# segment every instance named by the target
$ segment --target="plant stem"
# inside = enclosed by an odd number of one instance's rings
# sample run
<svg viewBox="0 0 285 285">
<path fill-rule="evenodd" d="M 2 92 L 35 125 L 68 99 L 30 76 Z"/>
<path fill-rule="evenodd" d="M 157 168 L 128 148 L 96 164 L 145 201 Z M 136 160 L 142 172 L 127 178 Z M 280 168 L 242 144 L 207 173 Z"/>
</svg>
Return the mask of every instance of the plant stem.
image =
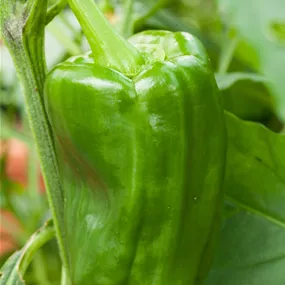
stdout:
<svg viewBox="0 0 285 285">
<path fill-rule="evenodd" d="M 52 21 L 56 15 L 57 15 L 63 10 L 67 3 L 67 0 L 56 0 L 58 1 L 49 7 L 48 8 L 46 16 L 46 25 Z"/>
<path fill-rule="evenodd" d="M 38 178 L 39 176 L 37 164 L 37 156 L 36 149 L 34 144 L 33 143 L 29 149 L 29 155 L 28 160 L 29 158 L 28 165 L 28 185 L 29 193 L 31 200 L 32 201 L 37 203 L 38 201 L 39 203 L 39 187 L 38 189 L 39 184 L 39 180 Z"/>
<path fill-rule="evenodd" d="M 126 74 L 132 74 L 136 72 L 144 62 L 143 59 L 137 50 L 126 40 L 117 33 L 101 12 L 93 0 L 67 0 L 70 6 L 78 20 L 92 49 L 94 59 L 96 64 L 115 69 Z"/>
<path fill-rule="evenodd" d="M 40 229 L 34 234 L 31 237 L 28 241 L 25 246 L 22 250 L 22 256 L 20 260 L 19 261 L 19 271 L 22 275 L 23 276 L 25 274 L 26 270 L 31 262 L 33 257 L 40 247 L 41 247 L 46 243 L 53 238 L 55 233 L 54 230 L 53 226 L 51 222 L 47 222 L 44 227 Z"/>
<path fill-rule="evenodd" d="M 127 38 L 133 34 L 134 25 L 133 16 L 133 0 L 125 0 L 124 14 L 122 26 L 121 33 L 125 38 Z"/>
<path fill-rule="evenodd" d="M 31 129 L 34 136 L 37 149 L 45 182 L 49 203 L 53 217 L 54 225 L 63 265 L 68 269 L 68 263 L 67 252 L 64 241 L 65 237 L 64 216 L 63 212 L 64 204 L 63 193 L 54 145 L 50 127 L 45 110 L 43 102 L 44 85 L 46 73 L 46 68 L 44 50 L 44 35 L 47 0 L 41 0 L 15 1 L 5 0 L 0 3 L 1 13 L 1 21 L 3 29 L 3 37 L 12 57 L 19 77 L 24 90 L 26 109 Z"/>
</svg>

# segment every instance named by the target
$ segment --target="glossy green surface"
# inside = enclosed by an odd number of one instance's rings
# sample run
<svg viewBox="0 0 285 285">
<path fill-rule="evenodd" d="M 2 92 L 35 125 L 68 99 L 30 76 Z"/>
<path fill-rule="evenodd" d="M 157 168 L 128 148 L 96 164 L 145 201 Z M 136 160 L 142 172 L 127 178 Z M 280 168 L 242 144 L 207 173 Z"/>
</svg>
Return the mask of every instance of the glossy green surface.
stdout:
<svg viewBox="0 0 285 285">
<path fill-rule="evenodd" d="M 216 229 L 219 223 L 218 211 L 222 196 L 222 185 L 224 170 L 226 145 L 225 130 L 221 103 L 208 58 L 200 42 L 189 34 L 158 31 L 148 31 L 134 36 L 129 40 L 141 53 L 146 63 L 137 74 L 125 75 L 103 66 L 95 65 L 90 55 L 75 57 L 55 67 L 49 75 L 46 83 L 45 104 L 58 146 L 58 152 L 65 192 L 65 204 L 64 209 L 70 263 L 73 285 L 199 285 L 207 273 L 212 258 Z"/>
</svg>

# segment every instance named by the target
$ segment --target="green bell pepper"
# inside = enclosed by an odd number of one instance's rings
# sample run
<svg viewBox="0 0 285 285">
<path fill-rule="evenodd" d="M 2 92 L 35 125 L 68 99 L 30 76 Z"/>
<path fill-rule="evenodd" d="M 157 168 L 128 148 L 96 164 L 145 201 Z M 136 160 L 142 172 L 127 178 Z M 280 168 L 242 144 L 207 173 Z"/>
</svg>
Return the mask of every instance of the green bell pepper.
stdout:
<svg viewBox="0 0 285 285">
<path fill-rule="evenodd" d="M 200 285 L 208 271 L 213 255 L 214 244 L 219 222 L 219 211 L 222 200 L 222 186 L 225 162 L 226 138 L 222 107 L 218 91 L 207 54 L 198 39 L 188 33 L 161 31 L 148 31 L 137 34 L 126 41 L 115 32 L 99 12 L 93 1 L 68 1 L 83 27 L 93 52 L 71 58 L 58 65 L 49 73 L 45 88 L 45 105 L 56 140 L 65 193 L 65 207 L 67 240 L 72 283 L 78 285 L 151 285 Z M 93 18 L 86 16 L 87 11 L 92 11 Z M 74 203 L 82 206 L 75 210 Z"/>
</svg>

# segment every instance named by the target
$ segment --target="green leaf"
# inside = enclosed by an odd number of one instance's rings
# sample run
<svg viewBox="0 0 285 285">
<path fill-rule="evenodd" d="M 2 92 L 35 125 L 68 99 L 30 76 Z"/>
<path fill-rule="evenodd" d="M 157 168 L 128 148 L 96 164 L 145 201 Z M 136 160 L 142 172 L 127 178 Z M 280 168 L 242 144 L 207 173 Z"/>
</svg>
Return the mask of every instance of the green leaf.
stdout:
<svg viewBox="0 0 285 285">
<path fill-rule="evenodd" d="M 30 238 L 23 249 L 14 253 L 6 262 L 3 266 L 0 271 L 0 285 L 20 285 L 25 284 L 23 277 L 34 255 L 38 249 L 54 237 L 55 233 L 54 232 L 53 224 L 50 219 L 47 223 L 34 234 Z"/>
<path fill-rule="evenodd" d="M 273 133 L 261 125 L 254 123 L 243 122 L 232 115 L 226 114 L 228 133 L 228 160 L 225 184 L 226 193 L 225 202 L 225 220 L 222 228 L 219 248 L 216 259 L 208 279 L 207 285 L 285 285 L 285 178 L 285 135 Z"/>
<path fill-rule="evenodd" d="M 268 79 L 268 86 L 275 98 L 278 113 L 281 119 L 285 122 L 285 98 L 284 94 L 285 84 L 284 76 L 285 56 L 285 28 L 285 0 L 274 0 L 270 1 L 264 0 L 254 0 L 250 1 L 244 0 L 237 1 L 227 0 L 217 0 L 220 10 L 223 14 L 227 22 L 236 29 L 243 43 L 243 49 L 239 48 L 239 53 L 249 61 L 255 65 L 254 67 L 261 71 Z"/>
<path fill-rule="evenodd" d="M 3 266 L 0 273 L 0 284 L 3 285 L 23 285 L 25 284 L 21 274 L 19 273 L 18 268 L 18 263 L 21 257 L 22 252 L 21 251 L 17 251 L 9 258 Z"/>
</svg>

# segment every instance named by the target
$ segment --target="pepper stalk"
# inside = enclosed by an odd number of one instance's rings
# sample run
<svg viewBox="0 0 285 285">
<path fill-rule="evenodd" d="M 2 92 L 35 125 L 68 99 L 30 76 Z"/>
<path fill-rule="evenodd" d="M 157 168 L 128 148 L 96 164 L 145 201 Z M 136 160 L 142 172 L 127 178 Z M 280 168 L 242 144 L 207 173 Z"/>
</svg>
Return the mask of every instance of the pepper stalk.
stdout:
<svg viewBox="0 0 285 285">
<path fill-rule="evenodd" d="M 145 62 L 139 52 L 130 43 L 117 33 L 101 12 L 93 0 L 68 0 L 68 3 L 76 16 L 90 45 L 93 55 L 96 64 L 110 68 L 112 68 L 126 74 L 135 74 Z"/>
</svg>

